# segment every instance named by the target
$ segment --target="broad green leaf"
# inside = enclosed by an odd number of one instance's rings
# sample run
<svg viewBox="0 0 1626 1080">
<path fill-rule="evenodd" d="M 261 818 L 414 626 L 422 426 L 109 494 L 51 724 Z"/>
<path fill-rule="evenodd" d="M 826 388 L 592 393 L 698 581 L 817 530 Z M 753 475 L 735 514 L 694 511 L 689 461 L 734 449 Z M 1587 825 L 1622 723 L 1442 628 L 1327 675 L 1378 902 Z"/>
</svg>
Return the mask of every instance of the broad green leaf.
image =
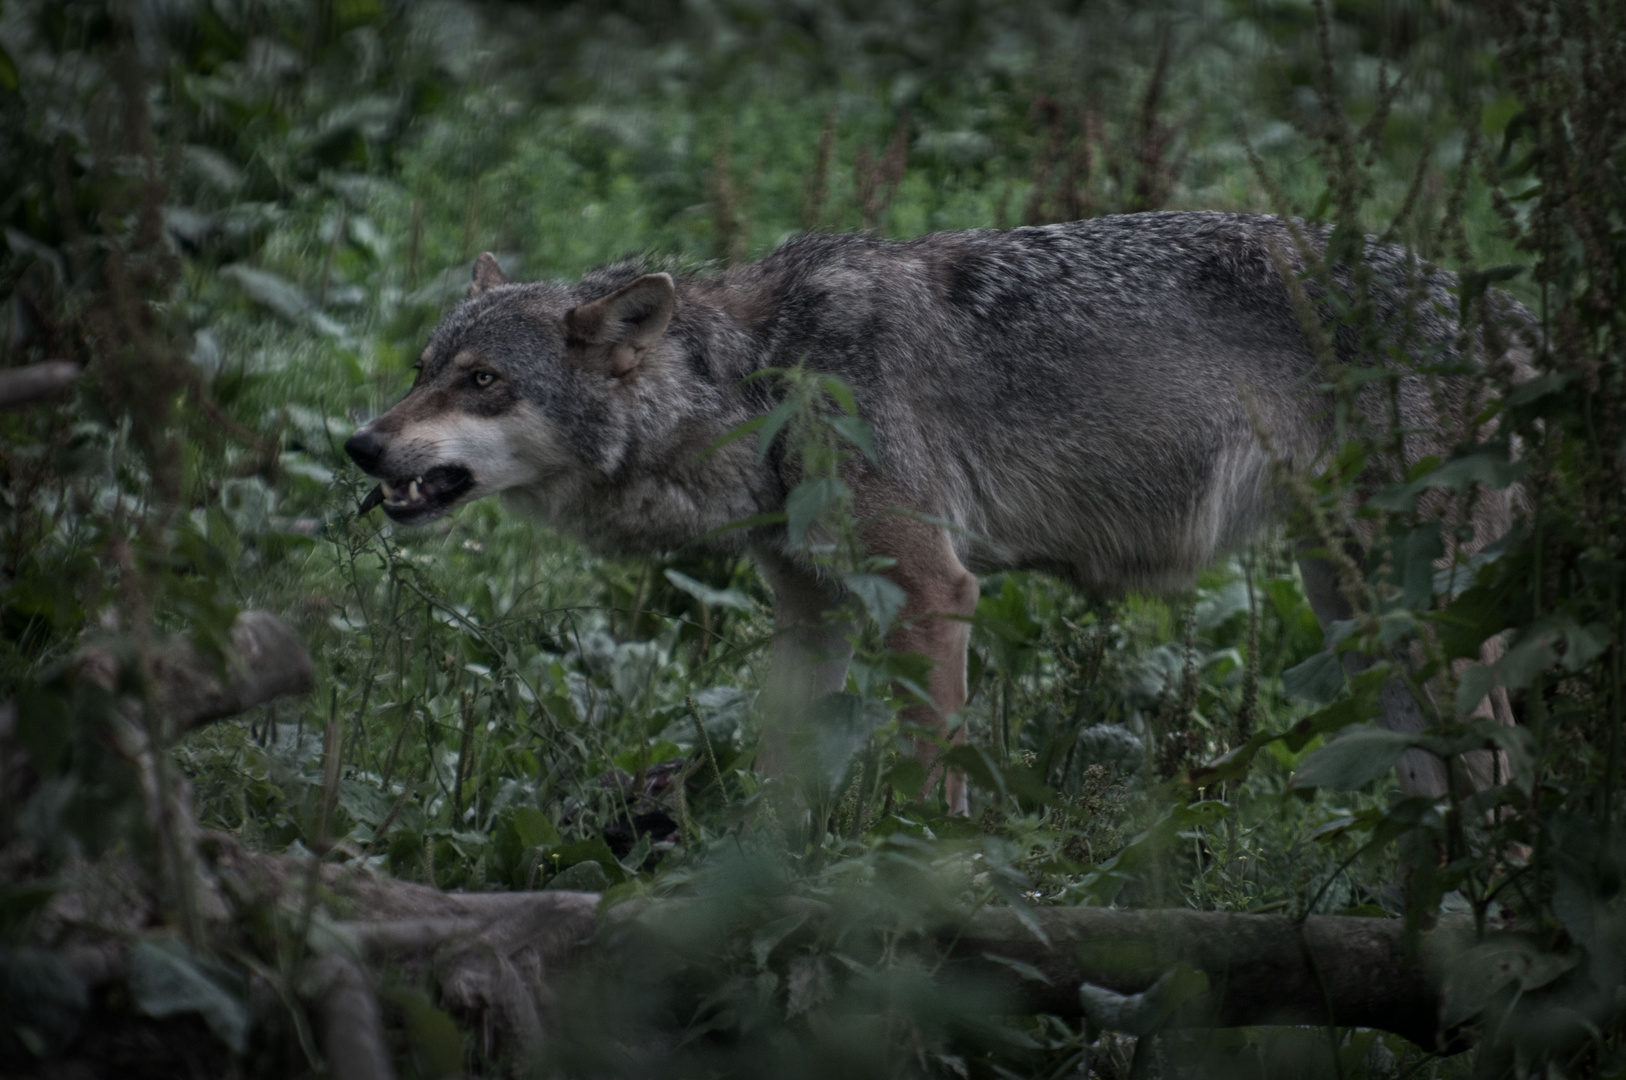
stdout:
<svg viewBox="0 0 1626 1080">
<path fill-rule="evenodd" d="M 859 449 L 866 458 L 873 462 L 877 460 L 872 431 L 867 423 L 861 417 L 844 415 L 831 418 L 828 422 L 829 426 Z"/>
<path fill-rule="evenodd" d="M 852 574 L 842 579 L 845 586 L 863 605 L 866 612 L 883 633 L 889 630 L 895 617 L 903 607 L 907 598 L 904 590 L 886 576 L 874 574 Z"/>
<path fill-rule="evenodd" d="M 538 808 L 531 806 L 521 806 L 515 808 L 512 813 L 513 826 L 520 841 L 527 848 L 546 846 L 557 846 L 560 842 L 560 836 L 552 821 Z"/>
<path fill-rule="evenodd" d="M 759 928 L 752 936 L 750 944 L 752 955 L 759 970 L 766 968 L 772 953 L 785 939 L 808 920 L 809 915 L 806 911 L 782 917 Z"/>
<path fill-rule="evenodd" d="M 1000 965 L 1009 969 L 1023 980 L 1041 983 L 1047 985 L 1051 985 L 1052 981 L 1042 970 L 1029 963 L 989 952 L 982 952 L 982 958 L 993 963 Z"/>
<path fill-rule="evenodd" d="M 1492 588 L 1477 584 L 1464 589 L 1441 611 L 1430 617 L 1448 659 L 1477 658 L 1484 641 L 1506 627 L 1503 598 Z"/>
<path fill-rule="evenodd" d="M 1463 673 L 1458 684 L 1455 701 L 1456 712 L 1460 716 L 1470 715 L 1488 693 L 1494 689 L 1496 684 L 1496 670 L 1492 667 L 1477 663 L 1469 666 Z"/>
<path fill-rule="evenodd" d="M 625 879 L 626 875 L 621 865 L 602 838 L 595 837 L 557 848 L 550 853 L 549 863 L 553 868 L 562 871 L 586 862 L 596 862 L 608 874 L 611 885 Z"/>
<path fill-rule="evenodd" d="M 1573 377 L 1567 372 L 1554 372 L 1538 376 L 1519 385 L 1507 396 L 1506 403 L 1509 407 L 1523 406 L 1544 397 L 1561 392 Z"/>
<path fill-rule="evenodd" d="M 15 93 L 20 89 L 20 79 L 18 70 L 14 61 L 4 47 L 0 45 L 0 87 Z"/>
<path fill-rule="evenodd" d="M 1461 491 L 1476 483 L 1495 490 L 1506 488 L 1519 479 L 1523 472 L 1523 463 L 1509 460 L 1506 447 L 1492 446 L 1447 461 L 1427 474 L 1403 484 L 1390 485 L 1367 499 L 1368 505 L 1377 509 L 1411 513 L 1418 497 L 1427 489 L 1438 488 Z"/>
<path fill-rule="evenodd" d="M 402 1026 L 406 1040 L 419 1058 L 417 1075 L 435 1078 L 464 1076 L 464 1046 L 462 1034 L 450 1014 L 433 1005 L 418 991 L 400 986 L 390 991 L 390 1001 L 405 1015 L 406 1023 Z"/>
<path fill-rule="evenodd" d="M 1290 781 L 1290 787 L 1301 788 L 1321 787 L 1336 790 L 1355 790 L 1380 777 L 1390 769 L 1398 758 L 1414 741 L 1412 736 L 1379 728 L 1375 725 L 1363 725 L 1350 728 L 1308 756 Z"/>
<path fill-rule="evenodd" d="M 810 712 L 813 745 L 822 780 L 827 785 L 834 786 L 846 775 L 853 759 L 869 742 L 874 732 L 892 717 L 884 704 L 874 698 L 844 692 L 825 694 L 815 701 Z"/>
<path fill-rule="evenodd" d="M 761 429 L 767 421 L 769 414 L 763 414 L 752 418 L 738 425 L 705 448 L 697 457 L 704 459 L 723 447 L 735 441 Z"/>
<path fill-rule="evenodd" d="M 735 589 L 717 589 L 673 569 L 666 569 L 663 574 L 674 587 L 705 604 L 715 607 L 721 607 L 748 612 L 755 610 L 756 606 L 745 594 Z"/>
<path fill-rule="evenodd" d="M 251 300 L 269 309 L 291 323 L 300 323 L 311 313 L 313 306 L 309 298 L 299 286 L 274 273 L 235 262 L 219 270 L 220 276 L 236 283 Z"/>
<path fill-rule="evenodd" d="M 1343 689 L 1345 677 L 1342 659 L 1335 653 L 1322 650 L 1300 664 L 1281 673 L 1283 691 L 1291 696 L 1318 704 L 1328 704 L 1335 700 Z"/>
<path fill-rule="evenodd" d="M 927 775 L 925 768 L 919 762 L 912 759 L 904 759 L 887 771 L 883 778 L 884 782 L 895 790 L 902 793 L 907 801 L 912 801 L 917 798 L 926 781 Z"/>
<path fill-rule="evenodd" d="M 1427 522 L 1407 531 L 1393 546 L 1394 556 L 1402 587 L 1402 601 L 1406 607 L 1416 610 L 1425 610 L 1431 607 L 1433 602 L 1436 563 L 1444 554 L 1439 523 Z"/>
<path fill-rule="evenodd" d="M 849 416 L 857 416 L 856 399 L 851 389 L 845 381 L 834 375 L 823 374 L 816 376 L 816 385 L 836 401 L 837 405 Z"/>
<path fill-rule="evenodd" d="M 371 827 L 379 825 L 389 813 L 394 801 L 389 795 L 370 783 L 349 779 L 341 780 L 337 802 L 352 819 Z"/>
<path fill-rule="evenodd" d="M 553 876 L 544 887 L 547 890 L 573 891 L 595 893 L 602 893 L 608 890 L 612 885 L 609 875 L 600 863 L 593 861 L 583 861 L 566 868 Z"/>
<path fill-rule="evenodd" d="M 1149 989 L 1137 994 L 1125 995 L 1088 983 L 1080 985 L 1079 998 L 1085 1014 L 1094 1027 L 1140 1036 L 1154 1034 L 1181 1007 L 1206 992 L 1210 985 L 1207 975 L 1183 962 L 1167 970 Z"/>
<path fill-rule="evenodd" d="M 1456 1026 L 1477 1016 L 1505 989 L 1514 986 L 1526 992 L 1545 986 L 1575 967 L 1580 955 L 1555 953 L 1544 950 L 1537 942 L 1511 934 L 1493 934 L 1486 940 L 1454 956 L 1446 964 L 1440 1019 L 1443 1027 Z"/>
<path fill-rule="evenodd" d="M 190 1012 L 199 1014 L 216 1037 L 240 1055 L 247 1050 L 251 1017 L 246 1004 L 223 984 L 223 975 L 214 964 L 200 961 L 179 940 L 141 940 L 130 949 L 127 959 L 129 985 L 132 999 L 141 1013 L 158 1018 Z"/>
<path fill-rule="evenodd" d="M 799 484 L 786 498 L 785 515 L 790 542 L 795 546 L 803 543 L 806 533 L 823 509 L 843 496 L 846 490 L 842 481 L 833 477 L 825 477 Z"/>
<path fill-rule="evenodd" d="M 1249 610 L 1248 586 L 1246 580 L 1234 580 L 1214 589 L 1204 590 L 1200 592 L 1194 608 L 1194 616 L 1197 628 L 1206 631 L 1221 626 L 1232 618 Z M 1256 593 L 1256 603 L 1262 603 L 1264 598 Z"/>
<path fill-rule="evenodd" d="M 793 398 L 783 401 L 770 412 L 763 417 L 760 426 L 758 444 L 758 460 L 766 459 L 774 441 L 784 427 L 795 414 L 801 404 Z"/>
</svg>

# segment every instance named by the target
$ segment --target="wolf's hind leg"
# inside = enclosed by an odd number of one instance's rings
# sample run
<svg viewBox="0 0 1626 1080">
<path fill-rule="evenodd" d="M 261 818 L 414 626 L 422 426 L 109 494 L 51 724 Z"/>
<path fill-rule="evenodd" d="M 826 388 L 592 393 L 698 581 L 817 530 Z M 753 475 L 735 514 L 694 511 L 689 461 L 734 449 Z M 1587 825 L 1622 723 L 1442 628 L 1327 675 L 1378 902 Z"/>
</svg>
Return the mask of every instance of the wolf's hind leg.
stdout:
<svg viewBox="0 0 1626 1080">
<path fill-rule="evenodd" d="M 789 741 L 805 720 L 808 705 L 820 696 L 843 689 L 850 656 L 849 627 L 828 615 L 840 606 L 841 596 L 835 587 L 819 579 L 815 573 L 772 551 L 754 551 L 753 558 L 775 596 L 774 636 L 770 650 L 770 675 L 764 694 L 762 713 L 766 727 L 764 748 L 759 759 L 760 769 L 772 777 L 790 772 Z"/>
<path fill-rule="evenodd" d="M 1304 556 L 1299 561 L 1306 596 L 1324 630 L 1334 622 L 1351 618 L 1352 610 L 1339 589 L 1335 568 L 1325 559 Z M 1395 764 L 1401 790 L 1405 795 L 1420 795 L 1436 799 L 1447 795 L 1448 785 L 1444 762 L 1426 751 L 1413 748 L 1404 752 Z M 1379 694 L 1380 714 L 1377 723 L 1388 730 L 1410 734 L 1422 733 L 1430 726 L 1422 709 L 1401 678 L 1393 678 L 1386 682 Z M 1376 660 L 1364 654 L 1346 653 L 1344 659 L 1345 670 L 1352 676 L 1370 667 Z"/>
<path fill-rule="evenodd" d="M 974 615 L 979 594 L 978 580 L 958 560 L 945 528 L 893 514 L 877 520 L 865 531 L 869 552 L 897 560 L 886 573 L 906 593 L 906 601 L 887 645 L 895 651 L 921 653 L 933 661 L 927 687 L 932 703 L 911 706 L 902 713 L 905 720 L 941 734 L 946 728 L 948 718 L 964 709 L 967 697 L 967 651 L 970 633 L 969 617 Z M 943 777 L 949 813 L 959 815 L 970 813 L 964 775 L 950 771 L 945 779 L 935 744 L 927 738 L 916 739 L 916 756 L 929 772 L 923 795 Z M 964 742 L 963 726 L 952 735 L 955 742 Z"/>
</svg>

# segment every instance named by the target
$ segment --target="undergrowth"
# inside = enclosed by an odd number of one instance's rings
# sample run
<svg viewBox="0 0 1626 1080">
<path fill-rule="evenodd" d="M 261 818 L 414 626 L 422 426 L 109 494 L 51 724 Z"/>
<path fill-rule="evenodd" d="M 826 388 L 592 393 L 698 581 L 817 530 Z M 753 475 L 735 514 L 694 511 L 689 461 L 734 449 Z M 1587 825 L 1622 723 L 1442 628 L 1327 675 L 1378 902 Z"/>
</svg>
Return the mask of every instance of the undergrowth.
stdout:
<svg viewBox="0 0 1626 1080">
<path fill-rule="evenodd" d="M 687 967 L 652 966 L 636 989 L 578 986 L 551 1069 L 634 1074 L 653 1060 L 615 1058 L 631 1041 L 697 1072 L 786 1067 L 871 1074 L 1050 1075 L 1132 1076 L 1133 1042 L 1051 1018 L 992 1021 L 975 986 L 932 990 L 907 934 L 930 911 L 957 904 L 1183 906 L 1212 911 L 1504 917 L 1544 949 L 1594 946 L 1555 906 L 1555 889 L 1612 912 L 1611 857 L 1584 854 L 1586 823 L 1616 821 L 1620 748 L 1619 297 L 1603 269 L 1621 230 L 1604 208 L 1565 223 L 1550 192 L 1618 207 L 1613 107 L 1591 98 L 1593 145 L 1559 122 L 1573 35 L 1508 4 L 1493 17 L 1437 5 L 1091 7 L 1027 4 L 942 19 L 927 5 L 879 4 L 867 15 L 697 9 L 683 16 L 489 6 L 181 4 L 169 17 L 98 5 L 7 4 L 3 18 L 6 365 L 66 355 L 89 372 L 71 405 L 4 418 L 4 695 L 45 711 L 53 668 L 88 635 L 219 635 L 238 609 L 269 607 L 293 626 L 317 662 L 316 692 L 195 733 L 172 748 L 205 823 L 266 851 L 315 851 L 449 890 L 585 888 L 612 898 L 703 897 L 717 909 Z M 821 788 L 797 817 L 753 770 L 773 601 L 752 566 L 675 551 L 644 560 L 600 559 L 489 502 L 417 531 L 356 513 L 367 484 L 339 449 L 351 430 L 405 393 L 411 360 L 486 248 L 519 278 L 567 278 L 635 250 L 700 269 L 759 255 L 799 229 L 875 229 L 888 236 L 1188 206 L 1293 213 L 1392 238 L 1461 271 L 1537 261 L 1525 275 L 1483 274 L 1555 320 L 1540 381 L 1521 393 L 1497 444 L 1506 467 L 1516 427 L 1535 504 L 1501 559 L 1466 563 L 1473 589 L 1395 593 L 1393 567 L 1438 556 L 1412 503 L 1391 499 L 1357 642 L 1380 654 L 1460 615 L 1483 637 L 1512 626 L 1523 668 L 1470 676 L 1522 691 L 1541 783 L 1505 790 L 1494 836 L 1469 836 L 1494 799 L 1429 815 L 1397 797 L 1392 774 L 1313 787 L 1289 779 L 1357 709 L 1306 600 L 1294 558 L 1314 525 L 1267 537 L 1175 597 L 1087 598 L 1036 572 L 985 576 L 973 628 L 968 746 L 952 755 L 975 783 L 970 819 L 944 815 L 895 716 L 912 669 L 880 647 L 889 597 L 854 587 L 863 634 L 845 709 L 816 750 Z M 85 724 L 51 705 L 57 807 L 7 807 L 6 841 L 28 841 L 12 880 L 48 880 L 65 857 L 155 842 Z M 1216 1075 L 1468 1075 L 1469 1059 L 1429 1056 L 1396 1037 L 1344 1032 L 1334 1067 L 1324 1033 L 1249 1028 L 1223 1037 L 1164 1036 L 1163 1063 Z M 1486 1036 L 1513 1069 L 1541 1059 L 1603 1072 L 1619 1046 L 1612 1020 L 1589 1042 Z M 783 896 L 820 898 L 843 912 L 824 940 L 780 954 Z M 828 425 L 844 388 L 826 386 L 788 414 L 831 455 L 862 453 L 862 438 Z M 263 1069 L 306 1070 L 290 1028 L 269 1027 Z M 42 898 L 6 906 L 0 930 L 22 939 Z M 802 509 L 840 531 L 838 490 Z M 1502 860 L 1511 842 L 1534 846 L 1527 871 Z M 1393 479 L 1420 489 L 1439 460 Z M 1618 61 L 1618 26 L 1593 44 Z M 838 571 L 874 575 L 857 552 Z M 152 117 L 122 107 L 153 94 Z M 1359 472 L 1341 458 L 1329 484 Z"/>
</svg>

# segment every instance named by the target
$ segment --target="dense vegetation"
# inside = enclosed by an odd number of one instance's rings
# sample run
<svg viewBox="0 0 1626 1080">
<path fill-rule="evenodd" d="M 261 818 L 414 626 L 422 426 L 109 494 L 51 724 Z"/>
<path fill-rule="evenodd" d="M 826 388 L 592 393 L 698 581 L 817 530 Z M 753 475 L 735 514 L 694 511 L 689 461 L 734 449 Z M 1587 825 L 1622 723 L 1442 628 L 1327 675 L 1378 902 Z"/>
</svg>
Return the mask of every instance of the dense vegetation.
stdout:
<svg viewBox="0 0 1626 1080">
<path fill-rule="evenodd" d="M 70 401 L 0 418 L 0 685 L 44 782 L 19 806 L 0 791 L 0 946 L 30 943 L 41 907 L 84 858 L 122 847 L 150 855 L 169 842 L 98 725 L 107 702 L 63 680 L 63 661 L 90 636 L 137 656 L 173 632 L 210 646 L 245 607 L 281 613 L 318 660 L 317 692 L 182 739 L 170 752 L 206 823 L 263 850 L 323 853 L 452 890 L 575 888 L 628 897 L 701 896 L 718 915 L 704 950 L 684 938 L 576 989 L 543 1069 L 572 1074 L 663 1071 L 971 1075 L 1285 1075 L 1614 1075 L 1622 1058 L 1620 776 L 1626 611 L 1621 273 L 1626 265 L 1626 29 L 1614 4 L 1253 3 L 578 5 L 544 13 L 515 5 L 329 0 L 11 3 L 0 9 L 0 293 L 4 366 L 65 357 L 86 368 Z M 1353 429 L 1283 531 L 1206 573 L 1191 595 L 1100 600 L 1027 572 L 985 577 L 973 634 L 969 822 L 917 798 L 922 774 L 895 719 L 910 668 L 880 645 L 885 604 L 871 604 L 843 713 L 804 770 L 806 815 L 787 814 L 752 770 L 772 601 L 753 568 L 676 551 L 650 560 L 601 560 L 489 502 L 418 531 L 355 512 L 367 482 L 339 449 L 350 431 L 403 394 L 425 337 L 487 249 L 519 278 L 567 278 L 634 250 L 699 269 L 758 256 L 798 230 L 875 229 L 889 236 L 1164 208 L 1248 209 L 1334 222 L 1333 256 L 1359 260 L 1357 236 L 1383 233 L 1462 275 L 1465 325 L 1486 322 L 1485 286 L 1506 288 L 1545 320 L 1538 379 L 1464 426 L 1454 453 L 1370 485 L 1392 432 Z M 926 990 L 932 959 L 910 935 L 948 906 L 1102 904 L 1389 915 L 1421 930 L 1439 912 L 1468 911 L 1491 937 L 1457 961 L 1450 1021 L 1474 1024 L 1478 1053 L 1440 1057 L 1376 1032 L 1246 1029 L 1136 1040 L 1049 1018 L 994 1020 L 979 988 Z M 1418 659 L 1405 676 L 1442 712 L 1436 751 L 1499 745 L 1514 763 L 1513 781 L 1435 805 L 1400 797 L 1386 768 L 1405 745 L 1369 726 L 1384 668 L 1348 684 L 1303 596 L 1292 554 L 1334 539 L 1352 511 L 1379 540 L 1368 563 L 1344 568 L 1362 609 L 1339 647 Z M 214 941 L 174 894 L 170 922 L 191 950 L 294 979 L 300 922 L 275 911 Z M 392 989 L 405 1075 L 494 1066 L 439 1021 L 422 986 Z M 1469 560 L 1421 492 L 1440 488 L 1462 505 L 1519 479 L 1526 494 L 1515 533 Z M 254 1076 L 312 1071 L 298 1021 L 270 1009 L 234 1069 Z M 815 461 L 841 452 L 817 385 L 789 383 L 808 402 L 785 432 Z M 71 1036 L 21 1012 L 0 1034 L 7 1060 L 48 1060 Z M 1522 728 L 1459 720 L 1450 706 L 1496 684 L 1514 691 Z M 841 913 L 815 940 L 794 939 L 783 896 L 818 897 Z M 1371 367 L 1328 373 L 1343 399 L 1400 359 L 1375 345 Z M 1495 667 L 1451 668 L 1501 632 L 1509 651 Z M 1440 371 L 1505 387 L 1511 373 L 1440 360 Z M 1357 288 L 1347 297 L 1349 326 L 1371 319 Z"/>
</svg>

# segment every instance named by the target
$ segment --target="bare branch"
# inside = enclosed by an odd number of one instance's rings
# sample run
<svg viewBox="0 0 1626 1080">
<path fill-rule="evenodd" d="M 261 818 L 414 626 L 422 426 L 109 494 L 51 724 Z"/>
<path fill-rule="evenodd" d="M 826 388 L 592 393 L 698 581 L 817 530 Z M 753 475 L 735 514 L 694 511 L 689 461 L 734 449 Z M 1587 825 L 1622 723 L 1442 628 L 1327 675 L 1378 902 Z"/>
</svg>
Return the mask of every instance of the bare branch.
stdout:
<svg viewBox="0 0 1626 1080">
<path fill-rule="evenodd" d="M 63 390 L 77 378 L 81 370 L 78 365 L 68 361 L 52 360 L 7 370 L 0 371 L 0 410 L 17 408 L 29 405 Z"/>
</svg>

